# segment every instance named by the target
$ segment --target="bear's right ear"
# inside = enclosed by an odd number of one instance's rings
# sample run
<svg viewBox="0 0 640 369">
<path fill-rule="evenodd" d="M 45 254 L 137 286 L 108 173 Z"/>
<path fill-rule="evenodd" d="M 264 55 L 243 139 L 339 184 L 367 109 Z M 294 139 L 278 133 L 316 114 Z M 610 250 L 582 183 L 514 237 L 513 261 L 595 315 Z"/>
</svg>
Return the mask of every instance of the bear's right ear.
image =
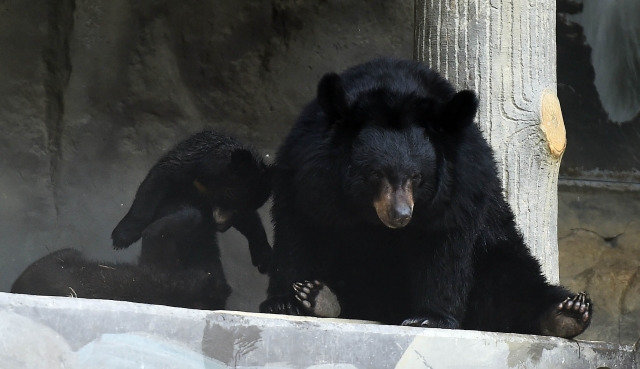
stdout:
<svg viewBox="0 0 640 369">
<path fill-rule="evenodd" d="M 335 73 L 328 73 L 323 76 L 318 85 L 317 94 L 317 101 L 321 108 L 327 116 L 331 125 L 341 122 L 345 117 L 347 108 L 347 97 L 343 85 L 341 77 Z"/>
<path fill-rule="evenodd" d="M 452 99 L 444 105 L 441 115 L 443 127 L 446 130 L 456 130 L 465 128 L 472 123 L 478 109 L 479 101 L 475 92 L 471 90 L 462 90 L 454 95 Z"/>
</svg>

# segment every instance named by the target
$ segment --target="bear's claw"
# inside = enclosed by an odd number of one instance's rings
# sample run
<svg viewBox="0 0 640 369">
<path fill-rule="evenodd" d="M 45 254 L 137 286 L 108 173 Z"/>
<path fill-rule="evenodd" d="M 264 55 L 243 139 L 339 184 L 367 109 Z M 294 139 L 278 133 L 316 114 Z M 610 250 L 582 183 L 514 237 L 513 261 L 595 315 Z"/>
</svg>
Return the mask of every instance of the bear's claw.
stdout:
<svg viewBox="0 0 640 369">
<path fill-rule="evenodd" d="M 584 291 L 577 294 L 566 298 L 547 312 L 541 321 L 541 332 L 545 335 L 556 336 L 566 338 L 572 338 L 583 332 L 589 326 L 592 316 L 592 303 L 588 295 Z"/>
<path fill-rule="evenodd" d="M 281 314 L 298 316 L 305 315 L 296 302 L 296 301 L 286 297 L 272 297 L 261 303 L 259 309 L 261 313 Z"/>
<path fill-rule="evenodd" d="M 408 326 L 430 328 L 457 329 L 461 326 L 459 324 L 456 319 L 450 318 L 442 318 L 423 316 L 418 317 L 414 317 L 406 319 L 402 322 L 402 326 Z"/>
</svg>

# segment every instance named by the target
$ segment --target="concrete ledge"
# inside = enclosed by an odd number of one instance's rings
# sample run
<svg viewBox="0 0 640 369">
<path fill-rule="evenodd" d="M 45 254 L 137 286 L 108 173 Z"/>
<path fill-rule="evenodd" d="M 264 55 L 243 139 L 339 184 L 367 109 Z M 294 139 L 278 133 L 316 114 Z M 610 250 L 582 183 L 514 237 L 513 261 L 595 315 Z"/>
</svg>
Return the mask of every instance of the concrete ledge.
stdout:
<svg viewBox="0 0 640 369">
<path fill-rule="evenodd" d="M 19 295 L 0 292 L 0 368 L 182 368 L 300 368 L 526 368 L 614 368 L 637 369 L 640 358 L 634 347 L 597 342 L 575 341 L 557 338 L 456 330 L 425 329 L 382 325 L 364 322 L 293 317 L 225 311 L 202 311 L 114 301 Z"/>
</svg>

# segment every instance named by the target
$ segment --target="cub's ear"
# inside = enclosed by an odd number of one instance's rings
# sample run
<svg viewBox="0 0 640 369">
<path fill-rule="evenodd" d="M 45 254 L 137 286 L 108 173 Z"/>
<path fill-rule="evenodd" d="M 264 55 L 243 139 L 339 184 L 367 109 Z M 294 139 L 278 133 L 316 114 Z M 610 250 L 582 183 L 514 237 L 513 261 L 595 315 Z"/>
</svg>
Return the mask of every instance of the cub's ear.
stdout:
<svg viewBox="0 0 640 369">
<path fill-rule="evenodd" d="M 442 128 L 448 131 L 462 129 L 473 123 L 473 120 L 477 112 L 479 101 L 475 92 L 470 90 L 462 90 L 454 95 L 450 101 L 444 104 L 441 114 L 441 120 Z"/>
<path fill-rule="evenodd" d="M 329 119 L 330 124 L 340 123 L 345 118 L 347 107 L 347 98 L 341 78 L 337 73 L 328 73 L 323 76 L 318 85 L 317 94 L 317 100 L 319 105 Z"/>
<path fill-rule="evenodd" d="M 255 165 L 255 159 L 252 153 L 245 149 L 237 149 L 232 152 L 230 157 L 229 168 L 244 168 L 251 165 Z"/>
</svg>

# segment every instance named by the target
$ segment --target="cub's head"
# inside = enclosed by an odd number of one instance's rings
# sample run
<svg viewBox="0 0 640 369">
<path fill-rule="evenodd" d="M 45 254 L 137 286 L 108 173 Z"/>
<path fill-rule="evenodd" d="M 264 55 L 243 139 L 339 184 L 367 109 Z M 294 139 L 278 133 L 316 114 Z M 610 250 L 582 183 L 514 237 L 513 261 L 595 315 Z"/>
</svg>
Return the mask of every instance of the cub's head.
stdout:
<svg viewBox="0 0 640 369">
<path fill-rule="evenodd" d="M 472 124 L 478 105 L 477 97 L 473 91 L 461 91 L 456 93 L 448 82 L 426 67 L 418 67 L 416 71 L 398 71 L 397 79 L 390 78 L 396 71 L 386 71 L 376 78 L 376 74 L 366 76 L 358 89 L 352 88 L 354 77 L 346 73 L 346 78 L 333 72 L 324 76 L 318 86 L 317 101 L 333 141 L 332 146 L 341 148 L 347 157 L 343 169 L 342 189 L 352 208 L 358 209 L 358 214 L 371 223 L 381 222 L 389 228 L 402 228 L 409 224 L 417 207 L 427 207 L 438 191 L 445 176 L 447 157 L 453 154 L 466 127 Z"/>
<path fill-rule="evenodd" d="M 218 161 L 216 169 L 199 170 L 200 176 L 194 180 L 193 184 L 199 193 L 209 201 L 213 207 L 213 218 L 217 225 L 218 231 L 226 231 L 233 223 L 234 218 L 244 213 L 255 210 L 262 206 L 271 194 L 270 175 L 270 169 L 257 154 L 247 148 L 238 148 L 230 153 L 227 161 Z"/>
</svg>

